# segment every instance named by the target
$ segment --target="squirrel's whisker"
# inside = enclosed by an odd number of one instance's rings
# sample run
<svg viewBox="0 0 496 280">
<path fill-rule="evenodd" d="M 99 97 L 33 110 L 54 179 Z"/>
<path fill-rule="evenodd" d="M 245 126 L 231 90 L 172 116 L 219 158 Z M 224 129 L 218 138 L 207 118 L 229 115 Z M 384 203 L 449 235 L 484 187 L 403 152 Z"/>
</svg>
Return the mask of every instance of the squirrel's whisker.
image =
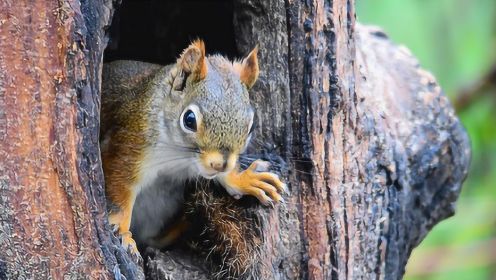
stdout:
<svg viewBox="0 0 496 280">
<path fill-rule="evenodd" d="M 149 164 L 146 164 L 142 166 L 144 167 L 148 167 L 157 165 L 161 165 L 172 162 L 184 160 L 192 158 L 188 156 L 186 156 L 184 157 L 166 158 L 165 160 L 159 161 L 155 161 Z"/>
<path fill-rule="evenodd" d="M 168 149 L 173 149 L 173 150 L 177 149 L 181 149 L 197 153 L 200 153 L 200 151 L 198 148 L 185 146 L 179 145 L 180 144 L 175 145 L 175 144 L 163 141 L 159 141 L 153 146 L 156 147 L 164 147 Z"/>
</svg>

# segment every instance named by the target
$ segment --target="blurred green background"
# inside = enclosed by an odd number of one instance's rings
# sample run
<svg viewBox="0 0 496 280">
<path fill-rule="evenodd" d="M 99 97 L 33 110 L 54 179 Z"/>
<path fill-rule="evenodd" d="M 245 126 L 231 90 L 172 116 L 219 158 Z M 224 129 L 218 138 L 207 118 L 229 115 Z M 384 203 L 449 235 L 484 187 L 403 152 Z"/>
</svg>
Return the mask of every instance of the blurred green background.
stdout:
<svg viewBox="0 0 496 280">
<path fill-rule="evenodd" d="M 457 109 L 459 115 L 471 138 L 473 151 L 471 168 L 458 202 L 456 215 L 438 224 L 413 253 L 408 265 L 405 279 L 496 279 L 496 34 L 496 0 L 356 0 L 357 20 L 363 23 L 377 25 L 383 28 L 395 43 L 406 45 L 419 60 L 423 68 L 432 72 Z"/>
</svg>

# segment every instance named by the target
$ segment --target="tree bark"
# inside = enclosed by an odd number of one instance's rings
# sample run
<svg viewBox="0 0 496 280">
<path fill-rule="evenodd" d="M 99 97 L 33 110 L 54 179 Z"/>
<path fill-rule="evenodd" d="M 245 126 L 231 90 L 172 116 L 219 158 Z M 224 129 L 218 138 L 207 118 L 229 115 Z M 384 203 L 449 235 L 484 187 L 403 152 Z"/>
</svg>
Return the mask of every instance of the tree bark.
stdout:
<svg viewBox="0 0 496 280">
<path fill-rule="evenodd" d="M 99 100 L 100 78 L 103 51 L 107 42 L 104 31 L 109 25 L 114 7 L 111 1 L 96 2 L 64 1 L 8 1 L 0 1 L 0 210 L 0 279 L 108 279 L 119 278 L 135 279 L 143 275 L 141 268 L 130 259 L 113 236 L 106 221 L 104 189 L 98 141 L 99 125 Z"/>
<path fill-rule="evenodd" d="M 260 279 L 343 279 L 368 278 L 401 279 L 410 253 L 436 223 L 454 213 L 454 205 L 467 172 L 470 154 L 468 138 L 446 98 L 431 75 L 419 68 L 418 63 L 406 50 L 391 43 L 381 31 L 355 25 L 354 1 L 350 0 L 321 1 L 237 0 L 232 2 L 234 40 L 239 53 L 247 53 L 254 45 L 259 44 L 261 74 L 251 96 L 257 111 L 258 134 L 249 152 L 273 161 L 289 183 L 291 195 L 286 197 L 286 203 L 272 209 L 256 206 L 243 209 L 255 218 L 262 241 L 259 260 L 251 275 Z M 106 221 L 103 181 L 98 145 L 100 73 L 108 28 L 115 8 L 112 1 L 35 1 L 28 3 L 21 1 L 2 1 L 0 8 L 0 279 L 64 277 L 134 279 L 144 277 L 141 268 L 127 256 L 111 233 Z M 152 279 L 207 279 L 208 272 L 201 259 L 179 250 L 161 252 L 151 249 L 146 253 L 147 275 Z"/>
<path fill-rule="evenodd" d="M 258 133 L 252 153 L 284 156 L 288 166 L 291 196 L 286 198 L 287 203 L 272 210 L 260 208 L 252 210 L 261 224 L 263 241 L 259 265 L 253 269 L 260 279 L 401 279 L 410 254 L 435 224 L 454 213 L 454 206 L 468 169 L 470 154 L 469 141 L 449 102 L 432 76 L 421 68 L 405 47 L 394 46 L 382 31 L 355 25 L 353 1 L 315 1 L 297 2 L 241 0 L 235 2 L 234 11 L 235 36 L 241 53 L 247 52 L 252 45 L 259 44 L 262 69 L 260 78 L 251 94 L 258 112 Z M 152 269 L 175 279 L 183 279 L 180 273 L 168 272 L 162 268 L 174 266 L 172 261 Z M 157 254 L 154 259 L 171 259 Z"/>
</svg>

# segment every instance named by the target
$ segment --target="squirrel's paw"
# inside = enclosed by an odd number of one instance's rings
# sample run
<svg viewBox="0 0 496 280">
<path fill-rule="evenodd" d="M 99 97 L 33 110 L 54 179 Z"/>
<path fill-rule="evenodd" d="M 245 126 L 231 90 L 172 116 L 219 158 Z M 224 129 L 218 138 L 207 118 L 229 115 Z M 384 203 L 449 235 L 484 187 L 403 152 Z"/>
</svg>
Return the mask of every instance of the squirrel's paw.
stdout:
<svg viewBox="0 0 496 280">
<path fill-rule="evenodd" d="M 277 202 L 285 202 L 279 192 L 287 192 L 287 185 L 281 181 L 277 175 L 267 171 L 269 167 L 269 163 L 261 160 L 257 160 L 250 165 L 247 170 L 240 173 L 233 172 L 226 176 L 225 183 L 238 194 L 247 195 L 251 195 L 257 198 L 262 203 L 265 205 L 272 205 L 274 201 Z"/>
<path fill-rule="evenodd" d="M 131 253 L 132 256 L 138 258 L 138 259 L 142 257 L 141 256 L 137 248 L 137 247 L 136 243 L 132 237 L 132 233 L 129 231 L 125 232 L 120 234 L 122 242 L 122 246 Z"/>
<path fill-rule="evenodd" d="M 141 257 L 139 251 L 138 251 L 136 243 L 132 237 L 132 233 L 129 231 L 121 228 L 122 217 L 122 213 L 118 212 L 116 213 L 110 213 L 109 216 L 109 223 L 112 227 L 113 231 L 115 232 L 117 231 L 120 237 L 122 246 L 129 251 L 131 255 L 139 260 Z"/>
</svg>

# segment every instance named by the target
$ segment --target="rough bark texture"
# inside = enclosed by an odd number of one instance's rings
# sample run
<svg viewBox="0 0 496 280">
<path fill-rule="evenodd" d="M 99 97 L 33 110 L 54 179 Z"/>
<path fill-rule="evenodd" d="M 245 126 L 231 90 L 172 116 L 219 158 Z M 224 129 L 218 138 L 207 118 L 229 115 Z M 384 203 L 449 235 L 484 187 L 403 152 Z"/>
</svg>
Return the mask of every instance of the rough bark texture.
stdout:
<svg viewBox="0 0 496 280">
<path fill-rule="evenodd" d="M 454 213 L 454 204 L 468 169 L 470 154 L 468 138 L 447 100 L 431 75 L 419 68 L 418 62 L 404 48 L 393 45 L 382 32 L 374 29 L 355 26 L 352 1 L 288 1 L 285 6 L 281 1 L 242 1 L 234 1 L 234 20 L 236 43 L 243 54 L 255 43 L 260 45 L 262 72 L 252 96 L 257 108 L 259 133 L 252 151 L 283 155 L 288 165 L 291 196 L 286 198 L 287 203 L 272 210 L 261 208 L 250 209 L 261 225 L 263 243 L 255 275 L 261 279 L 400 279 L 411 251 L 435 224 Z M 169 258 L 162 267 L 174 267 L 174 261 Z M 180 273 L 170 273 L 170 279 L 183 279 Z"/>
<path fill-rule="evenodd" d="M 106 44 L 105 30 L 110 23 L 113 7 L 112 1 L 93 2 L 67 1 L 7 1 L 0 1 L 0 234 L 0 279 L 110 279 L 125 276 L 129 279 L 139 278 L 142 272 L 129 258 L 112 235 L 106 222 L 103 180 L 98 144 L 100 71 L 103 52 Z"/>
<path fill-rule="evenodd" d="M 250 151 L 271 160 L 289 183 L 291 195 L 286 197 L 286 203 L 273 209 L 240 204 L 229 206 L 253 217 L 262 242 L 256 263 L 247 274 L 260 279 L 340 279 L 371 278 L 400 279 L 411 251 L 437 222 L 453 214 L 455 203 L 470 160 L 468 139 L 450 105 L 431 75 L 420 69 L 415 59 L 404 49 L 391 44 L 381 31 L 355 25 L 354 4 L 352 0 L 317 1 L 237 0 L 221 6 L 232 13 L 233 24 L 225 38 L 232 37 L 238 53 L 245 54 L 255 45 L 259 43 L 261 74 L 251 96 L 257 110 L 258 134 Z M 99 97 L 101 61 L 106 42 L 106 33 L 115 7 L 111 1 L 7 1 L 0 3 L 0 279 L 64 277 L 134 279 L 144 277 L 139 268 L 123 251 L 106 224 L 104 192 L 98 145 Z M 146 274 L 151 279 L 207 279 L 208 270 L 200 257 L 178 249 L 165 253 L 147 250 Z M 188 9 L 173 9 L 176 16 L 187 13 Z M 169 51 L 182 45 L 172 43 Z M 165 61 L 168 54 L 155 56 Z M 212 199 L 226 200 L 225 195 Z"/>
</svg>

